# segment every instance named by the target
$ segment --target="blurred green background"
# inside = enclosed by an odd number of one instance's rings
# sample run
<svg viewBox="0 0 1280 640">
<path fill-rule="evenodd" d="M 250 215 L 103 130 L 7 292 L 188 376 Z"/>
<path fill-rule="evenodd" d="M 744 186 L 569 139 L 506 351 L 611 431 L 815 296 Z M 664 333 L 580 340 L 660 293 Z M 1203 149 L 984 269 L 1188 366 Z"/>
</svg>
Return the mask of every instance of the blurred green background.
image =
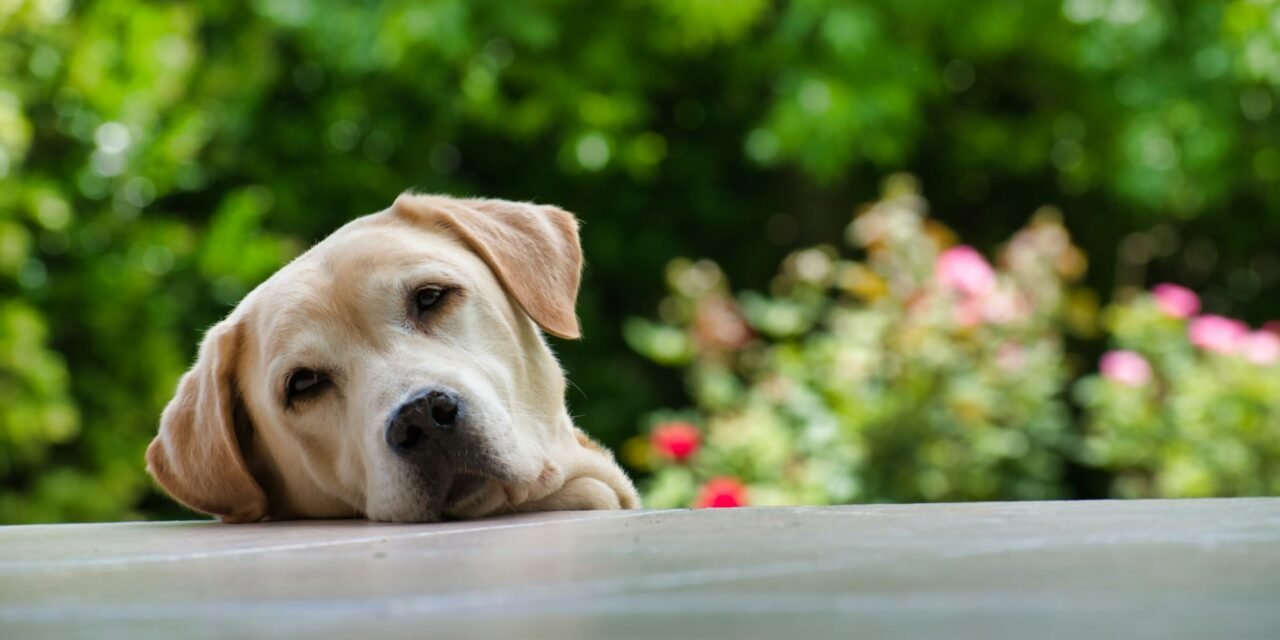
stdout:
<svg viewBox="0 0 1280 640">
<path fill-rule="evenodd" d="M 567 401 L 585 430 L 617 447 L 652 423 L 650 411 L 689 403 L 683 375 L 636 354 L 622 338 L 626 318 L 652 315 L 665 294 L 664 265 L 679 256 L 712 258 L 735 285 L 764 290 L 782 258 L 801 246 L 839 244 L 855 206 L 879 197 L 884 177 L 906 170 L 919 178 L 935 218 L 982 251 L 992 250 L 1046 203 L 1061 208 L 1063 224 L 1090 260 L 1083 286 L 1105 301 L 1168 279 L 1196 289 L 1207 311 L 1237 316 L 1256 326 L 1280 315 L 1280 127 L 1275 104 L 1280 86 L 1280 2 L 1137 0 L 873 0 L 390 1 L 263 0 L 255 2 L 0 0 L 0 522 L 76 521 L 184 515 L 152 488 L 142 469 L 142 452 L 203 331 L 274 269 L 348 219 L 383 208 L 404 189 L 556 203 L 580 215 L 588 265 L 580 305 L 586 340 L 555 344 L 575 385 Z M 1063 378 L 1083 375 L 1109 344 L 1102 331 L 1066 337 Z M 1094 471 L 1054 475 L 1052 495 L 1103 496 Z M 1255 427 L 1280 439 L 1275 413 L 1265 409 Z M 1061 409 L 1076 416 L 1088 400 Z"/>
</svg>

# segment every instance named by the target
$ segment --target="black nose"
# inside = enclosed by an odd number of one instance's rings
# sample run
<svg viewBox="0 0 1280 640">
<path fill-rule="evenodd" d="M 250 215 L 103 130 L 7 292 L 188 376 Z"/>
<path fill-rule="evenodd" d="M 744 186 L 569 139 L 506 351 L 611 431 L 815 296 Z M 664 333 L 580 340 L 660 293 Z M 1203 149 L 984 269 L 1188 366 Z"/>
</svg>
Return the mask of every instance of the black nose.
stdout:
<svg viewBox="0 0 1280 640">
<path fill-rule="evenodd" d="M 455 391 L 442 387 L 431 387 L 414 393 L 408 400 L 391 413 L 386 432 L 386 440 L 394 449 L 405 450 L 412 449 L 426 438 L 438 434 L 442 435 L 456 430 L 463 421 L 465 407 Z"/>
</svg>

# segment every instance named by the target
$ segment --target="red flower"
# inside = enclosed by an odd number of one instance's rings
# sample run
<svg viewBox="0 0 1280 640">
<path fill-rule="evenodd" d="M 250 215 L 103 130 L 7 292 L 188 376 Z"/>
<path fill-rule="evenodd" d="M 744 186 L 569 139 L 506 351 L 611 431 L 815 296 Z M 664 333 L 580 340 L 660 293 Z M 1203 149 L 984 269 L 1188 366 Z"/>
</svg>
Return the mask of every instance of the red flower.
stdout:
<svg viewBox="0 0 1280 640">
<path fill-rule="evenodd" d="M 664 458 L 678 462 L 683 462 L 697 452 L 700 447 L 700 434 L 696 427 L 686 422 L 672 422 L 656 426 L 651 433 L 651 443 L 655 451 Z"/>
<path fill-rule="evenodd" d="M 694 508 L 724 508 L 741 507 L 747 505 L 746 488 L 739 480 L 731 477 L 717 477 L 709 480 L 700 490 L 693 504 Z"/>
</svg>

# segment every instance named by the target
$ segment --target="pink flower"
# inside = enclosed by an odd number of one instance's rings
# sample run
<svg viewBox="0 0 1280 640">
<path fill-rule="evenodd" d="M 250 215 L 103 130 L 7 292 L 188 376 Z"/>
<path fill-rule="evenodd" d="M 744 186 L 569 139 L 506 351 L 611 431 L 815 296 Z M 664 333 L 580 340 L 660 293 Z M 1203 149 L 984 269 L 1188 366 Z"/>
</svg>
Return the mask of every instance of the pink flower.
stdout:
<svg viewBox="0 0 1280 640">
<path fill-rule="evenodd" d="M 731 299 L 717 294 L 700 298 L 696 305 L 694 315 L 694 331 L 699 343 L 715 349 L 736 350 L 745 345 L 752 337 L 751 329 L 743 319 L 741 313 Z"/>
<path fill-rule="evenodd" d="M 984 305 L 982 299 L 974 298 L 966 298 L 960 300 L 955 303 L 952 309 L 952 320 L 958 326 L 965 328 L 970 328 L 975 327 L 983 322 L 984 314 Z"/>
<path fill-rule="evenodd" d="M 1004 343 L 999 346 L 995 355 L 995 361 L 998 366 L 1005 371 L 1014 372 L 1018 371 L 1024 368 L 1027 360 L 1026 350 L 1021 346 L 1013 343 Z"/>
<path fill-rule="evenodd" d="M 1152 290 L 1152 294 L 1160 310 L 1171 317 L 1180 318 L 1188 318 L 1199 312 L 1201 304 L 1197 295 L 1189 289 L 1175 284 L 1163 283 L 1155 286 Z"/>
<path fill-rule="evenodd" d="M 1195 346 L 1210 352 L 1225 354 L 1235 353 L 1241 342 L 1249 331 L 1248 326 L 1241 321 L 1217 315 L 1203 315 L 1192 319 L 1188 327 L 1188 336 L 1191 343 Z"/>
<path fill-rule="evenodd" d="M 652 446 L 657 453 L 663 457 L 678 462 L 683 462 L 697 452 L 700 447 L 700 434 L 696 427 L 686 422 L 672 422 L 656 426 L 653 430 L 650 437 Z"/>
<path fill-rule="evenodd" d="M 996 324 L 1005 324 L 1025 319 L 1031 312 L 1030 306 L 1025 299 L 1016 291 L 1000 289 L 995 291 L 984 299 L 982 314 L 987 321 Z"/>
<path fill-rule="evenodd" d="M 746 487 L 737 478 L 727 477 L 717 477 L 711 479 L 700 489 L 693 506 L 697 508 L 726 508 L 747 506 Z"/>
<path fill-rule="evenodd" d="M 1269 321 L 1262 326 L 1262 330 L 1278 335 L 1280 335 L 1280 321 Z"/>
<path fill-rule="evenodd" d="M 935 276 L 943 288 L 955 290 L 968 295 L 981 296 L 992 292 L 996 285 L 996 276 L 994 270 L 982 255 L 970 246 L 960 245 L 946 250 L 939 256 L 935 265 Z"/>
<path fill-rule="evenodd" d="M 1264 329 L 1249 333 L 1240 343 L 1239 353 L 1253 363 L 1262 366 L 1267 366 L 1280 362 L 1280 335 Z"/>
<path fill-rule="evenodd" d="M 1105 353 L 1099 360 L 1099 370 L 1103 377 L 1120 384 L 1131 387 L 1141 387 L 1149 383 L 1152 377 L 1152 370 L 1146 359 L 1136 352 L 1125 350 L 1115 350 Z"/>
</svg>

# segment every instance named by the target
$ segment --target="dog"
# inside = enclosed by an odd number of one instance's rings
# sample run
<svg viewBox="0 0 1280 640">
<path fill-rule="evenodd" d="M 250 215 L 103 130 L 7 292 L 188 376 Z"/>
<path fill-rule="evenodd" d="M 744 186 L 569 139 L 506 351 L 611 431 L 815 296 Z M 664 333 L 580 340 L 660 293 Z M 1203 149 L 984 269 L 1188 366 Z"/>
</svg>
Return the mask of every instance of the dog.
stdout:
<svg viewBox="0 0 1280 640">
<path fill-rule="evenodd" d="M 566 378 L 541 332 L 568 339 L 581 337 L 575 309 L 582 265 L 577 218 L 557 207 L 488 199 L 466 199 L 405 193 L 386 210 L 353 220 L 269 277 L 206 333 L 194 365 L 181 379 L 146 455 L 148 473 L 179 503 L 231 523 L 310 518 L 364 518 L 381 521 L 426 522 L 532 511 L 638 508 L 639 498 L 631 481 L 608 452 L 574 425 L 564 402 Z"/>
</svg>

